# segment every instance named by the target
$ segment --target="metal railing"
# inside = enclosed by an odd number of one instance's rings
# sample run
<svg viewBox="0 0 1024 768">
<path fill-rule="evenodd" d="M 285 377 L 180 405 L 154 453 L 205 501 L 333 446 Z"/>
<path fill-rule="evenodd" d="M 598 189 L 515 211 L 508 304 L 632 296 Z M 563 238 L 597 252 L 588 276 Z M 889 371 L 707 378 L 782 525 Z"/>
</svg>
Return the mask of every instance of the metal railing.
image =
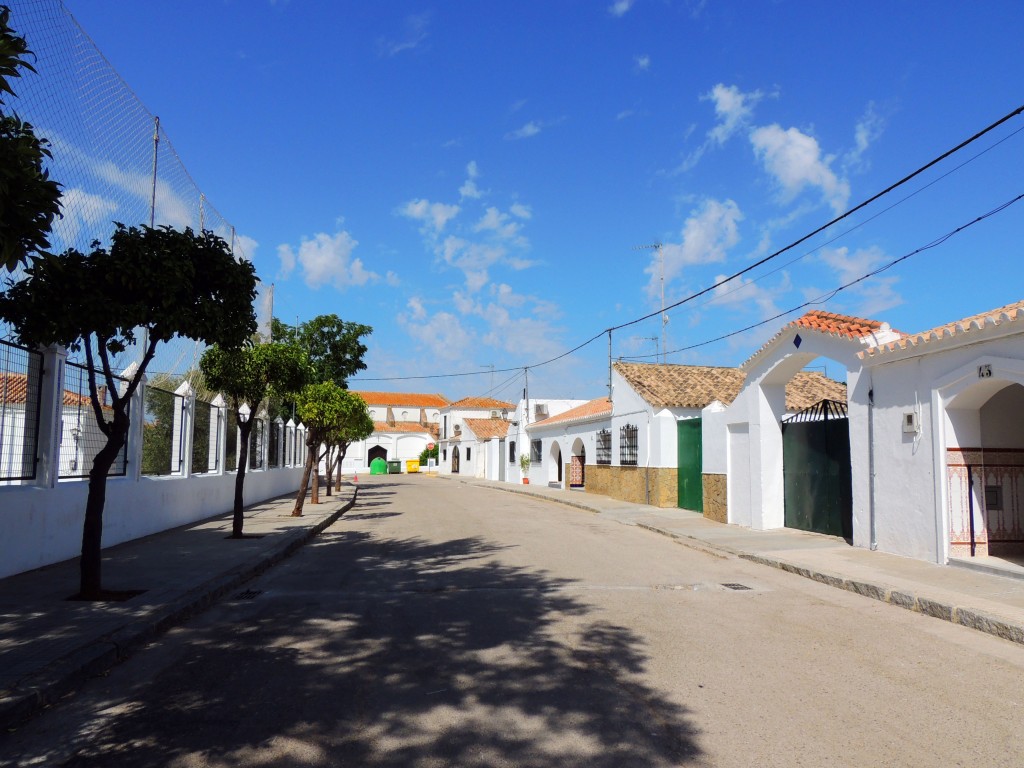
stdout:
<svg viewBox="0 0 1024 768">
<path fill-rule="evenodd" d="M 4 341 L 0 341 L 0 481 L 15 481 L 32 480 L 36 478 L 42 384 L 42 355 L 35 351 Z"/>
</svg>

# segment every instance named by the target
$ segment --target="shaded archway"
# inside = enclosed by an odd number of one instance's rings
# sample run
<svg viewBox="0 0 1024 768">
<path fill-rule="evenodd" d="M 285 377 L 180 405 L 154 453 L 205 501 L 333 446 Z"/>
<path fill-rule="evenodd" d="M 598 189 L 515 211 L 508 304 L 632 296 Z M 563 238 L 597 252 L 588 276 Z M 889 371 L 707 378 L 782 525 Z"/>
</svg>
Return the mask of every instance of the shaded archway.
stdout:
<svg viewBox="0 0 1024 768">
<path fill-rule="evenodd" d="M 561 486 L 563 479 L 562 452 L 558 441 L 552 441 L 549 451 L 549 458 L 547 476 L 549 485 L 554 484 Z"/>
<path fill-rule="evenodd" d="M 573 444 L 572 449 L 569 472 L 569 487 L 581 489 L 585 487 L 585 478 L 586 450 L 584 442 L 581 438 L 576 438 Z"/>
<path fill-rule="evenodd" d="M 944 410 L 944 438 L 946 527 L 950 557 L 990 556 L 1016 558 L 1024 556 L 1024 387 L 1021 382 L 1002 378 L 978 378 L 949 399 Z"/>
<path fill-rule="evenodd" d="M 382 446 L 378 445 L 369 449 L 367 453 L 367 464 L 372 463 L 372 461 L 378 458 L 385 460 L 387 460 L 388 450 Z"/>
<path fill-rule="evenodd" d="M 452 450 L 452 455 L 451 472 L 454 474 L 458 474 L 460 471 L 460 453 L 459 446 L 455 445 Z"/>
</svg>

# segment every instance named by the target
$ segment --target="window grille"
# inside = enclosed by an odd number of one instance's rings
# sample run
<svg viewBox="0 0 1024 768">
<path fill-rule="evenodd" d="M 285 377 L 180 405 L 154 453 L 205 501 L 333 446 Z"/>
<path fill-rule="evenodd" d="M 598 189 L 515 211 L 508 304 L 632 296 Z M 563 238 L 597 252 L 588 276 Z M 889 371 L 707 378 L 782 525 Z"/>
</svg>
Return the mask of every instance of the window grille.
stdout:
<svg viewBox="0 0 1024 768">
<path fill-rule="evenodd" d="M 515 462 L 516 458 L 516 441 L 509 441 L 508 461 L 510 464 Z"/>
<path fill-rule="evenodd" d="M 217 471 L 219 459 L 220 421 L 220 409 L 205 401 L 196 400 L 194 406 L 192 456 L 191 473 L 196 474 L 203 474 Z"/>
<path fill-rule="evenodd" d="M 181 447 L 182 449 L 181 430 L 184 421 L 181 417 L 183 397 L 167 390 L 146 386 L 143 393 L 143 415 L 141 472 L 145 475 L 157 476 L 175 474 L 180 472 L 182 460 Z M 176 441 L 175 426 L 176 419 L 179 423 Z"/>
<path fill-rule="evenodd" d="M 0 481 L 31 480 L 36 476 L 41 391 L 42 383 L 42 354 L 4 341 L 0 341 Z"/>
<path fill-rule="evenodd" d="M 610 429 L 599 430 L 596 436 L 596 464 L 601 465 L 610 465 L 612 456 L 611 437 Z"/>
<path fill-rule="evenodd" d="M 266 421 L 262 419 L 255 419 L 252 426 L 249 437 L 248 468 L 255 470 L 264 469 L 264 450 L 266 439 Z"/>
<path fill-rule="evenodd" d="M 238 431 L 237 413 L 232 409 L 228 408 L 225 412 L 225 467 L 227 472 L 235 472 L 237 468 L 239 436 Z"/>
<path fill-rule="evenodd" d="M 468 462 L 471 458 L 471 450 L 468 446 L 466 449 L 466 459 Z"/>
<path fill-rule="evenodd" d="M 89 388 L 90 375 L 87 367 L 76 363 L 66 362 L 63 401 L 59 478 L 83 478 L 88 476 L 96 456 L 106 444 L 107 438 L 100 429 L 92 406 Z M 96 373 L 96 387 L 101 409 L 105 418 L 112 419 L 112 400 L 102 373 Z M 108 476 L 122 476 L 126 474 L 127 464 L 127 442 L 109 469 Z M 128 381 L 122 377 L 114 376 L 115 385 L 127 385 Z"/>
<path fill-rule="evenodd" d="M 627 424 L 620 429 L 620 465 L 625 466 L 636 466 L 638 463 L 638 428 L 634 425 Z"/>
<path fill-rule="evenodd" d="M 271 422 L 270 433 L 270 437 L 268 445 L 268 468 L 274 468 L 281 466 L 282 447 L 283 439 L 283 425 L 280 421 Z"/>
<path fill-rule="evenodd" d="M 540 464 L 542 461 L 542 440 L 533 440 L 531 443 L 531 463 Z"/>
</svg>

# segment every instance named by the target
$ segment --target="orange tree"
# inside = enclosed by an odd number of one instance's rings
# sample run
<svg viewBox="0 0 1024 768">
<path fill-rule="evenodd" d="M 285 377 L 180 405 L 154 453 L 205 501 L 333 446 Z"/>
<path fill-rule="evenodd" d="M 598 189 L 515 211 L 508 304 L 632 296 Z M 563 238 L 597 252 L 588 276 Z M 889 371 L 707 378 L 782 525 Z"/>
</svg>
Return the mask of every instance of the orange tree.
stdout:
<svg viewBox="0 0 1024 768">
<path fill-rule="evenodd" d="M 97 425 L 107 439 L 91 466 L 83 527 L 80 594 L 83 599 L 101 599 L 101 538 L 107 474 L 127 441 L 130 423 L 129 404 L 160 344 L 178 336 L 229 346 L 240 346 L 257 328 L 253 308 L 256 280 L 252 263 L 235 258 L 225 241 L 210 232 L 177 231 L 169 228 L 127 227 L 117 224 L 108 248 L 95 242 L 88 256 L 74 249 L 31 263 L 23 280 L 10 285 L 0 297 L 0 316 L 13 326 L 16 338 L 25 345 L 62 345 L 75 351 L 84 350 L 89 371 L 90 400 Z M 137 367 L 122 391 L 114 375 L 113 358 L 138 342 L 140 329 L 143 346 Z M 102 380 L 107 402 L 102 402 L 97 379 Z"/>
<path fill-rule="evenodd" d="M 200 367 L 206 386 L 213 391 L 219 391 L 226 396 L 237 417 L 241 406 L 247 403 L 251 410 L 251 417 L 245 420 L 237 419 L 240 439 L 234 494 L 232 538 L 243 538 L 243 498 L 244 482 L 248 459 L 249 440 L 257 412 L 262 402 L 269 396 L 285 397 L 293 395 L 307 383 L 310 373 L 308 360 L 299 348 L 290 345 L 270 342 L 250 344 L 240 348 L 230 349 L 214 345 L 205 351 L 200 361 Z"/>
</svg>

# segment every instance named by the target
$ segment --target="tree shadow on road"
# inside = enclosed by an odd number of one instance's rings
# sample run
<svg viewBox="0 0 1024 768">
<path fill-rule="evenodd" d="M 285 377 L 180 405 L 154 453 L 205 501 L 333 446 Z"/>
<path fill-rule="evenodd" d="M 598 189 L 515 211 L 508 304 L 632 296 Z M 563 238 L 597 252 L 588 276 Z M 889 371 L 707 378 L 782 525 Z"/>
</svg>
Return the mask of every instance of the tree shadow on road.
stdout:
<svg viewBox="0 0 1024 768">
<path fill-rule="evenodd" d="M 124 705 L 124 715 L 82 738 L 81 749 L 68 765 L 169 766 L 367 766 L 385 768 L 416 766 L 585 766 L 589 768 L 624 768 L 686 764 L 701 755 L 687 709 L 644 681 L 644 641 L 629 628 L 605 621 L 572 588 L 574 582 L 501 562 L 503 546 L 474 537 L 435 543 L 417 538 L 395 539 L 349 530 L 331 531 L 304 553 L 303 563 L 290 561 L 252 587 L 265 590 L 251 601 L 235 601 L 168 639 L 189 644 L 180 659 L 149 680 L 140 680 Z M 311 562 L 319 583 L 310 585 Z"/>
</svg>

